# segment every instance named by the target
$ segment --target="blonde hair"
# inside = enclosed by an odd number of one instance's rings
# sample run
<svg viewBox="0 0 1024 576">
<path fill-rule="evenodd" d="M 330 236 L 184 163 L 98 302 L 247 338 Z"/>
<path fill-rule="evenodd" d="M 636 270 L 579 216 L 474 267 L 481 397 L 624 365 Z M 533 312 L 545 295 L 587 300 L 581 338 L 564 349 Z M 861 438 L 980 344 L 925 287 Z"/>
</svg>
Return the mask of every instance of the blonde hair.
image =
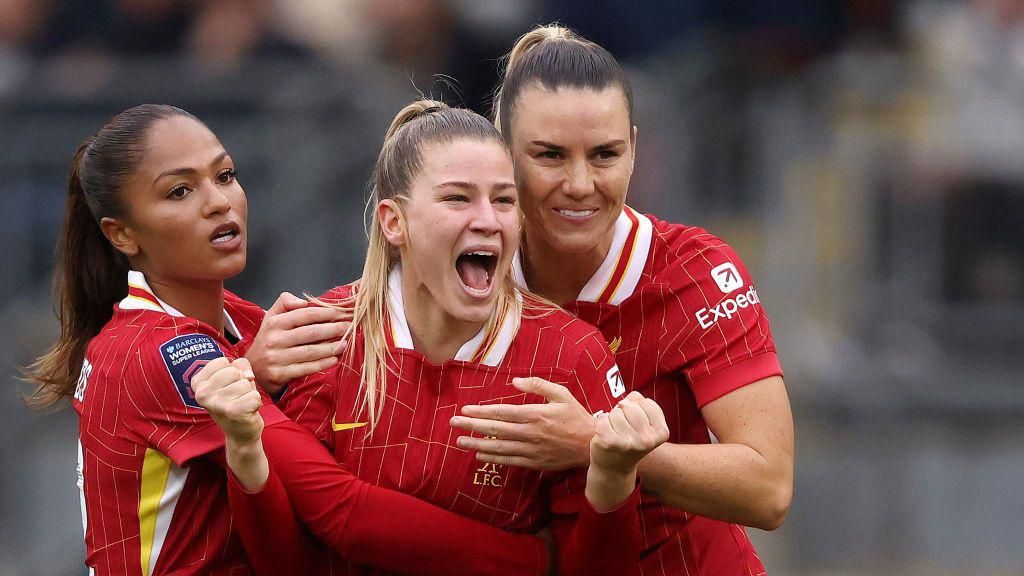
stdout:
<svg viewBox="0 0 1024 576">
<path fill-rule="evenodd" d="M 426 144 L 444 144 L 463 139 L 495 142 L 505 148 L 501 135 L 487 119 L 469 110 L 449 107 L 442 102 L 424 99 L 413 102 L 398 112 L 387 131 L 373 173 L 368 208 L 377 206 L 383 200 L 397 200 L 396 205 L 400 211 L 415 178 L 422 168 L 422 150 Z M 385 239 L 378 219 L 374 214 L 370 219 L 368 234 L 369 244 L 361 278 L 351 297 L 339 303 L 330 303 L 345 311 L 351 323 L 346 339 L 353 336 L 358 328 L 362 327 L 364 343 L 359 414 L 368 413 L 371 433 L 379 420 L 386 394 L 386 381 L 391 359 L 386 337 L 389 273 L 399 258 L 397 252 Z M 517 319 L 521 317 L 522 305 L 517 297 L 511 274 L 507 274 L 506 279 L 497 294 L 495 310 L 487 324 L 489 331 L 509 312 Z M 355 355 L 355 346 L 349 346 L 349 354 Z"/>
<path fill-rule="evenodd" d="M 633 98 L 630 84 L 618 61 L 603 47 L 584 38 L 566 27 L 554 23 L 546 25 L 539 25 L 520 37 L 506 57 L 502 81 L 495 93 L 493 114 L 495 126 L 502 131 L 506 143 L 511 142 L 511 119 L 518 97 L 525 88 L 536 83 L 550 91 L 565 87 L 601 90 L 613 85 L 620 86 L 625 97 L 631 124 L 633 120 Z"/>
</svg>

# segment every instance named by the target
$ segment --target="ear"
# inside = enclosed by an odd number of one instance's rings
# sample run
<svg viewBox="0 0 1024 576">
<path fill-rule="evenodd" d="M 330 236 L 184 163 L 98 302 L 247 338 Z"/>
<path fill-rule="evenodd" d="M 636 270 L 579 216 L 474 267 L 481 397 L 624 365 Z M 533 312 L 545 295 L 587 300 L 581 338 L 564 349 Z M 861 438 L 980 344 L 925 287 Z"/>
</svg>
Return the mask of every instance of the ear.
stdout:
<svg viewBox="0 0 1024 576">
<path fill-rule="evenodd" d="M 631 157 L 630 173 L 631 175 L 635 166 L 636 152 L 638 129 L 635 125 L 632 127 L 630 139 Z"/>
<path fill-rule="evenodd" d="M 139 247 L 134 238 L 133 231 L 126 225 L 122 222 L 114 218 L 105 217 L 100 220 L 100 226 L 104 235 L 117 250 L 129 257 L 135 257 L 139 252 Z"/>
<path fill-rule="evenodd" d="M 397 201 L 393 199 L 387 199 L 379 202 L 377 206 L 376 215 L 379 224 L 383 234 L 388 243 L 396 248 L 402 246 L 407 242 L 404 216 Z"/>
</svg>

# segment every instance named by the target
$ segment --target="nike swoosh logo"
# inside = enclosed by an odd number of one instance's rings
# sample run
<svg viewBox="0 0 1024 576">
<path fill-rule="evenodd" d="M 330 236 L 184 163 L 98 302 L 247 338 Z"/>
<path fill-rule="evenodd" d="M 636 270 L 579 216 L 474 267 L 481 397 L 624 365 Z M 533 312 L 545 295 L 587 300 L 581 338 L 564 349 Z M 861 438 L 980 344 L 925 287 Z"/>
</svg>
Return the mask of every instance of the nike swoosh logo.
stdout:
<svg viewBox="0 0 1024 576">
<path fill-rule="evenodd" d="M 367 422 L 337 423 L 332 417 L 332 428 L 335 432 L 348 430 L 358 428 L 367 425 Z"/>
</svg>

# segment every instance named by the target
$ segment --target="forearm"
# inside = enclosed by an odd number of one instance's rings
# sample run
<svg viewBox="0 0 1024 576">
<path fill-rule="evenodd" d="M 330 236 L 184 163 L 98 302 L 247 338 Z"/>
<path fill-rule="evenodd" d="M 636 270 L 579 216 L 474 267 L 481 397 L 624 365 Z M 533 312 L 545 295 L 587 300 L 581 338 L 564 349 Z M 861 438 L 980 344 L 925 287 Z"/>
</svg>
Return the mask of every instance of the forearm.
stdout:
<svg viewBox="0 0 1024 576">
<path fill-rule="evenodd" d="M 585 491 L 586 498 L 595 511 L 603 513 L 616 509 L 634 492 L 636 485 L 636 469 L 626 473 L 604 469 L 592 463 L 587 472 L 587 479 Z"/>
<path fill-rule="evenodd" d="M 451 575 L 502 574 L 545 574 L 548 562 L 546 547 L 540 539 L 531 536 L 510 534 L 492 526 L 477 522 L 418 500 L 411 496 L 370 485 L 346 471 L 306 432 L 293 423 L 289 422 L 267 429 L 264 438 L 267 452 L 295 510 L 314 534 L 348 560 L 400 573 Z"/>
<path fill-rule="evenodd" d="M 638 573 L 639 560 L 643 545 L 639 515 L 639 491 L 633 483 L 629 492 L 617 507 L 603 512 L 597 511 L 580 492 L 582 481 L 574 478 L 553 486 L 551 494 L 552 520 L 550 527 L 556 543 L 558 574 L 586 574 L 590 576 L 609 575 L 621 576 Z"/>
<path fill-rule="evenodd" d="M 242 488 L 250 492 L 258 492 L 264 487 L 269 475 L 269 465 L 263 447 L 262 440 L 258 438 L 254 441 L 246 443 L 238 443 L 228 436 L 225 440 L 225 457 L 227 465 Z"/>
<path fill-rule="evenodd" d="M 789 508 L 792 490 L 791 464 L 770 460 L 749 446 L 738 444 L 670 444 L 666 443 L 656 449 L 641 461 L 639 471 L 645 491 L 652 493 L 663 503 L 698 515 L 767 530 L 772 530 L 780 526 Z"/>
</svg>

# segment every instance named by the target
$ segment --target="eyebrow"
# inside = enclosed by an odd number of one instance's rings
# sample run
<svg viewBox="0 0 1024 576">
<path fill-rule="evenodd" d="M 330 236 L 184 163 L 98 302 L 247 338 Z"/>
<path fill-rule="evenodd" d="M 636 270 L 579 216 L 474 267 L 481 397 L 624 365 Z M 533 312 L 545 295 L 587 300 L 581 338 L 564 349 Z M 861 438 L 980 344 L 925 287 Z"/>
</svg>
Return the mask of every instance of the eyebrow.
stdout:
<svg viewBox="0 0 1024 576">
<path fill-rule="evenodd" d="M 447 181 L 438 184 L 433 187 L 433 189 L 438 190 L 443 188 L 452 187 L 464 189 L 474 190 L 478 188 L 477 184 L 465 181 Z M 493 187 L 502 190 L 510 188 L 515 188 L 515 184 L 512 182 L 500 182 Z"/>
<path fill-rule="evenodd" d="M 190 167 L 182 167 L 165 171 L 160 174 L 154 179 L 154 183 L 167 176 L 175 176 L 187 174 L 194 174 L 198 172 L 195 169 Z M 219 164 L 223 159 L 229 156 L 228 151 L 224 150 L 219 154 L 218 154 L 210 164 L 212 166 Z"/>
<path fill-rule="evenodd" d="M 531 144 L 544 147 L 554 151 L 564 151 L 565 147 L 541 140 L 532 140 Z M 603 149 L 612 148 L 626 144 L 625 140 L 620 139 L 616 139 L 606 142 L 605 142 L 593 147 L 593 149 Z"/>
</svg>

